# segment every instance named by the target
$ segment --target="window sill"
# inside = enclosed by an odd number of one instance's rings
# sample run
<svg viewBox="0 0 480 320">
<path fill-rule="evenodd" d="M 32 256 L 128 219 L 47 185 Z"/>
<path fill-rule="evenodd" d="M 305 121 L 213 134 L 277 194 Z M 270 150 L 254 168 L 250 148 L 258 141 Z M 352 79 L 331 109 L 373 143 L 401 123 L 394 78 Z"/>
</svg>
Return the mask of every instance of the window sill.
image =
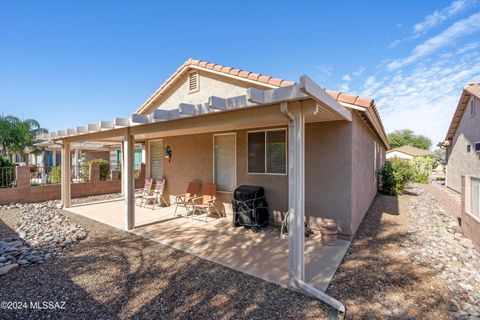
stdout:
<svg viewBox="0 0 480 320">
<path fill-rule="evenodd" d="M 472 218 L 474 221 L 480 224 L 480 217 L 475 215 L 474 214 L 467 211 L 465 211 L 465 214 Z"/>
<path fill-rule="evenodd" d="M 253 173 L 247 172 L 247 174 L 252 175 L 261 175 L 278 176 L 286 176 L 289 174 L 285 173 Z"/>
</svg>

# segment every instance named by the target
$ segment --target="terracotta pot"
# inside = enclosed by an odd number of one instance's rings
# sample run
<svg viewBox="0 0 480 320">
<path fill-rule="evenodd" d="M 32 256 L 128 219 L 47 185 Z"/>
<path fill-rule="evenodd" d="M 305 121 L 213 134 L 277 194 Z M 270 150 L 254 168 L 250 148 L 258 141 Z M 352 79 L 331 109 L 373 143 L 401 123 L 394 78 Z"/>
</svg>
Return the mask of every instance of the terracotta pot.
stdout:
<svg viewBox="0 0 480 320">
<path fill-rule="evenodd" d="M 337 225 L 334 220 L 330 219 L 322 219 L 320 225 L 321 243 L 327 245 L 335 245 L 336 243 L 338 230 Z"/>
</svg>

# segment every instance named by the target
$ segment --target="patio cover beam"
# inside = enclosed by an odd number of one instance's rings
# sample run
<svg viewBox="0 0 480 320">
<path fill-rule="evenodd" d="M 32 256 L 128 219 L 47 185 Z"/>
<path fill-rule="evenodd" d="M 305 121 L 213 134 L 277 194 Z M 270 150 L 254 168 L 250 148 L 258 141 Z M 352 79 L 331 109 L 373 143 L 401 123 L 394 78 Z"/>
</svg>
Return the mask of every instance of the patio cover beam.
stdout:
<svg viewBox="0 0 480 320">
<path fill-rule="evenodd" d="M 343 119 L 347 121 L 352 121 L 352 116 L 351 112 L 334 99 L 323 89 L 311 79 L 308 76 L 304 75 L 300 77 L 299 86 L 300 91 L 306 94 L 313 99 L 322 106 L 327 108 L 331 110 Z"/>
<path fill-rule="evenodd" d="M 77 135 L 66 137 L 58 137 L 53 140 L 61 140 L 68 141 L 71 143 L 76 142 L 80 142 L 92 140 L 99 140 L 118 137 L 124 137 L 125 133 L 128 128 L 115 128 L 117 129 L 112 129 L 108 130 L 91 132 L 79 135 Z"/>
</svg>

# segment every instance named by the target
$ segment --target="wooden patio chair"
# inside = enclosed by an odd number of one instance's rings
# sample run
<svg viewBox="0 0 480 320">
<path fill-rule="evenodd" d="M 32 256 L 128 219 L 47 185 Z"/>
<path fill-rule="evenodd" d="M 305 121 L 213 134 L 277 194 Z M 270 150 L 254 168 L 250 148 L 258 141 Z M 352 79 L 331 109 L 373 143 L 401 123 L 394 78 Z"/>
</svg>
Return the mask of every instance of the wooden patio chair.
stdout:
<svg viewBox="0 0 480 320">
<path fill-rule="evenodd" d="M 175 196 L 175 201 L 176 205 L 174 213 L 174 216 L 176 216 L 178 207 L 184 207 L 187 211 L 185 215 L 186 216 L 188 216 L 189 212 L 189 207 L 191 208 L 192 204 L 191 200 L 197 196 L 199 192 L 200 188 L 200 184 L 199 182 L 191 181 L 188 186 L 187 188 L 187 192 L 184 194 Z"/>
<path fill-rule="evenodd" d="M 162 206 L 162 201 L 167 206 L 168 206 L 167 202 L 163 198 L 163 194 L 165 183 L 165 179 L 158 179 L 156 180 L 155 181 L 155 187 L 151 195 L 145 196 L 146 201 L 145 206 L 150 202 L 152 203 L 152 210 L 154 209 L 155 205 Z"/>
<path fill-rule="evenodd" d="M 146 197 L 151 195 L 153 180 L 152 178 L 146 178 L 145 181 L 144 187 L 139 197 L 141 198 L 141 200 L 139 206 L 143 206 L 141 205 L 145 202 L 146 204 Z"/>
<path fill-rule="evenodd" d="M 192 201 L 193 208 L 192 209 L 192 219 L 197 218 L 197 213 L 199 213 L 201 218 L 206 222 L 207 222 L 208 217 L 211 213 L 213 209 L 221 219 L 222 216 L 215 206 L 214 203 L 216 199 L 217 185 L 213 183 L 206 183 L 204 189 L 204 195 L 199 197 L 193 198 Z"/>
</svg>

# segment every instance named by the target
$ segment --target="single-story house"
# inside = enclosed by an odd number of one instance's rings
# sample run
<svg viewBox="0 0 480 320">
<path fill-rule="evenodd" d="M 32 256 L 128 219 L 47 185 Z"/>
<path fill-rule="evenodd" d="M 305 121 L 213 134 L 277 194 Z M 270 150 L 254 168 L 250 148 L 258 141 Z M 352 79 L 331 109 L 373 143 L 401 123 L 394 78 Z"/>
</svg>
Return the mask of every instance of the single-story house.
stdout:
<svg viewBox="0 0 480 320">
<path fill-rule="evenodd" d="M 446 157 L 447 161 L 446 172 L 446 186 L 461 194 L 462 200 L 462 204 L 459 217 L 459 223 L 466 236 L 472 240 L 477 248 L 480 248 L 480 81 L 472 81 L 464 87 L 462 92 L 446 136 L 443 142 L 439 143 L 439 146 L 446 149 Z"/>
<path fill-rule="evenodd" d="M 410 160 L 416 157 L 421 156 L 431 156 L 435 155 L 429 150 L 427 150 L 408 145 L 404 145 L 406 146 L 403 146 L 388 150 L 386 153 L 386 157 L 387 159 L 394 158 L 398 158 Z"/>
<path fill-rule="evenodd" d="M 166 196 L 185 193 L 188 181 L 215 182 L 219 187 L 217 206 L 228 215 L 234 189 L 241 185 L 256 185 L 264 187 L 270 210 L 290 211 L 289 262 L 291 285 L 296 286 L 304 277 L 304 218 L 314 225 L 321 218 L 331 218 L 337 222 L 341 237 L 351 240 L 377 193 L 378 185 L 377 171 L 383 166 L 389 145 L 375 102 L 371 99 L 323 89 L 307 76 L 301 76 L 297 83 L 203 61 L 188 59 L 127 119 L 118 118 L 54 133 L 53 139 L 63 144 L 62 151 L 67 155 L 71 144 L 81 141 L 121 142 L 124 150 L 122 176 L 125 198 L 125 229 L 133 229 L 135 216 L 133 177 L 134 143 L 143 143 L 146 150 L 146 177 L 166 178 Z M 64 207 L 70 207 L 70 193 L 69 160 L 62 163 L 62 200 Z"/>
</svg>

